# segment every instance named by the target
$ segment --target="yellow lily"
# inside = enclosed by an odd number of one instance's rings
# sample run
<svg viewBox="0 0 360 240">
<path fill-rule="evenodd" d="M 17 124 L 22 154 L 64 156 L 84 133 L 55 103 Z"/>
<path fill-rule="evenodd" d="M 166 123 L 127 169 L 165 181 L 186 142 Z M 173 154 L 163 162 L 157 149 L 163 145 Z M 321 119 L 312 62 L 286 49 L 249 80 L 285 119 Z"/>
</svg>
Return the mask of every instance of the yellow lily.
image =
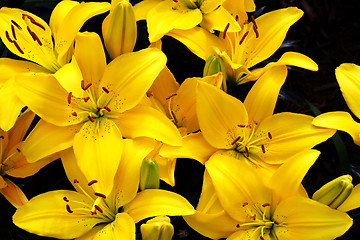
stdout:
<svg viewBox="0 0 360 240">
<path fill-rule="evenodd" d="M 202 193 L 195 214 L 183 217 L 189 225 L 201 234 L 213 239 L 225 238 L 229 240 L 252 239 L 270 240 L 281 239 L 291 239 L 295 240 L 306 239 L 333 239 L 345 233 L 352 224 L 352 219 L 345 213 L 334 209 L 303 196 L 301 192 L 301 181 L 320 153 L 314 150 L 306 150 L 295 155 L 278 168 L 270 179 L 264 179 L 261 173 L 251 165 L 246 162 L 234 159 L 225 155 L 217 154 L 211 157 L 205 164 L 206 168 Z"/>
<path fill-rule="evenodd" d="M 198 81 L 196 103 L 197 115 L 202 135 L 196 139 L 192 139 L 197 143 L 201 143 L 205 140 L 210 146 L 207 151 L 211 152 L 221 151 L 234 157 L 252 163 L 256 166 L 267 171 L 272 171 L 294 154 L 302 150 L 309 149 L 319 143 L 323 142 L 334 134 L 334 130 L 313 127 L 311 123 L 314 118 L 307 115 L 284 112 L 272 115 L 273 113 L 280 89 L 284 82 L 287 74 L 286 66 L 278 66 L 272 68 L 260 77 L 249 92 L 244 103 L 209 84 Z M 188 153 L 187 157 L 196 159 L 197 155 L 190 153 L 198 151 L 198 145 L 194 143 L 185 147 L 178 147 L 164 146 L 163 152 L 166 152 L 166 156 L 173 157 Z M 206 144 L 202 144 L 204 153 L 206 148 Z M 202 160 L 204 163 L 207 159 Z"/>
<path fill-rule="evenodd" d="M 35 114 L 29 111 L 25 111 L 18 119 L 12 129 L 6 132 L 0 129 L 0 192 L 14 207 L 18 208 L 27 202 L 27 198 L 18 186 L 6 177 L 8 175 L 13 177 L 24 178 L 33 175 L 46 165 L 57 158 L 55 155 L 44 158 L 34 163 L 29 164 L 20 149 L 23 143 L 22 141 L 31 123 L 35 116 Z"/>
<path fill-rule="evenodd" d="M 52 75 L 42 75 L 22 77 L 17 79 L 16 91 L 20 99 L 42 119 L 29 136 L 21 149 L 29 162 L 34 162 L 44 156 L 72 147 L 81 170 L 91 180 L 100 178 L 104 180 L 95 186 L 100 193 L 108 194 L 112 188 L 114 178 L 116 170 L 113 166 L 119 163 L 122 150 L 123 137 L 132 138 L 142 136 L 150 137 L 171 145 L 181 145 L 181 137 L 177 130 L 168 119 L 152 108 L 143 106 L 136 106 L 164 66 L 166 62 L 166 57 L 160 50 L 151 48 L 132 53 L 124 54 L 115 59 L 107 66 L 104 52 L 100 38 L 96 33 L 78 33 L 73 60 L 56 73 L 57 82 Z M 58 82 L 63 82 L 64 89 Z"/>
<path fill-rule="evenodd" d="M 344 63 L 335 69 L 335 73 L 336 77 L 344 98 L 348 106 L 354 115 L 358 118 L 360 118 L 360 105 L 358 99 L 360 95 L 360 66 L 354 64 L 348 63 Z M 320 115 L 315 118 L 313 122 L 314 125 L 344 131 L 351 135 L 356 145 L 360 145 L 360 124 L 355 121 L 350 114 L 346 112 L 339 111 L 337 112 L 328 112 Z"/>
<path fill-rule="evenodd" d="M 166 34 L 173 29 L 177 29 L 188 30 L 193 28 L 199 24 L 209 31 L 218 30 L 222 31 L 225 29 L 230 32 L 239 31 L 240 27 L 233 17 L 231 15 L 225 8 L 220 5 L 225 1 L 223 0 L 144 0 L 134 6 L 136 20 L 146 19 L 148 28 L 150 42 L 155 42 L 161 39 Z"/>
<path fill-rule="evenodd" d="M 294 7 L 290 7 L 284 9 L 276 10 L 265 14 L 255 19 L 253 17 L 251 22 L 241 20 L 239 23 L 242 27 L 241 31 L 233 32 L 222 32 L 218 37 L 200 28 L 195 28 L 186 31 L 180 30 L 172 30 L 167 35 L 173 37 L 181 42 L 185 45 L 195 54 L 206 61 L 213 53 L 225 61 L 226 65 L 227 78 L 239 84 L 252 80 L 256 80 L 269 69 L 275 66 L 284 65 L 291 65 L 315 71 L 318 69 L 317 64 L 309 58 L 299 53 L 291 52 L 285 53 L 277 62 L 268 64 L 263 68 L 252 70 L 249 69 L 267 59 L 280 47 L 289 29 L 303 14 L 302 10 Z"/>
<path fill-rule="evenodd" d="M 0 127 L 7 132 L 14 124 L 21 109 L 25 106 L 17 97 L 14 90 L 12 77 L 19 74 L 26 73 L 45 73 L 49 74 L 54 73 L 64 65 L 70 61 L 73 51 L 73 45 L 76 34 L 80 29 L 86 20 L 94 16 L 105 12 L 110 9 L 109 3 L 79 3 L 75 1 L 61 1 L 54 9 L 51 15 L 50 22 L 50 26 L 40 18 L 33 14 L 24 10 L 4 7 L 0 9 L 0 36 L 3 42 L 9 50 L 20 57 L 36 63 L 20 60 L 15 60 L 3 57 L 0 61 L 0 93 L 2 97 L 1 101 L 5 103 L 0 110 Z"/>
<path fill-rule="evenodd" d="M 117 171 L 113 189 L 107 197 L 97 193 L 93 188 L 102 181 L 102 178 L 88 182 L 76 164 L 74 153 L 71 148 L 62 152 L 62 158 L 67 175 L 77 191 L 63 190 L 47 192 L 34 197 L 26 204 L 17 210 L 13 217 L 14 224 L 21 228 L 38 235 L 66 239 L 124 239 L 135 239 L 135 223 L 149 217 L 161 215 L 189 215 L 195 212 L 190 203 L 184 198 L 177 194 L 159 189 L 149 189 L 138 192 L 140 169 L 141 164 L 144 158 L 154 147 L 154 142 L 141 138 L 136 140 L 124 139 L 124 151 Z"/>
</svg>

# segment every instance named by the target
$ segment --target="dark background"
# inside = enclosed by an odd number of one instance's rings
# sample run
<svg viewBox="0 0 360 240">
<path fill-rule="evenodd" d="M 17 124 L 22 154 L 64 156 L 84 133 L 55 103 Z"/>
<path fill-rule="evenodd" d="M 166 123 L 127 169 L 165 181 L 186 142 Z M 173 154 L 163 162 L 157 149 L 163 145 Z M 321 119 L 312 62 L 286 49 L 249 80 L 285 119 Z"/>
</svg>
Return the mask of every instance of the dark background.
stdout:
<svg viewBox="0 0 360 240">
<path fill-rule="evenodd" d="M 274 61 L 287 51 L 294 51 L 302 53 L 312 58 L 319 66 L 319 71 L 313 72 L 297 68 L 289 68 L 288 78 L 282 89 L 276 109 L 276 113 L 287 111 L 306 114 L 315 116 L 314 109 L 323 112 L 340 110 L 350 112 L 342 96 L 335 78 L 334 70 L 339 65 L 346 62 L 360 65 L 360 42 L 357 36 L 360 31 L 360 0 L 256 0 L 257 9 L 264 7 L 262 13 L 290 6 L 296 6 L 304 11 L 304 16 L 290 28 L 284 46 L 268 60 Z M 332 139 L 315 147 L 322 152 L 319 159 L 306 176 L 304 183 L 310 195 L 325 183 L 343 174 L 352 174 L 354 185 L 360 183 L 360 146 L 356 146 L 346 133 L 339 132 L 338 137 L 343 141 L 345 148 L 339 153 Z M 180 43 L 175 40 L 165 36 L 163 40 L 163 50 L 168 57 L 168 65 L 179 83 L 188 77 L 201 76 L 204 61 L 196 57 Z M 23 190 L 29 199 L 36 195 L 47 191 L 61 189 L 72 189 L 67 180 L 60 161 L 55 161 L 33 176 L 25 179 L 13 179 Z M 194 160 L 184 159 L 178 159 L 175 176 L 177 185 L 173 188 L 162 183 L 163 188 L 174 191 L 185 196 L 195 207 L 201 190 L 202 178 L 204 167 Z M 10 220 L 15 209 L 0 195 L 0 238 L 5 240 L 10 239 L 20 240 L 37 239 L 49 239 L 33 235 L 15 227 Z M 0 0 L 0 6 L 15 7 L 29 11 L 48 21 L 51 11 L 59 0 Z M 188 227 L 179 216 L 171 219 L 175 227 L 175 234 L 173 239 L 208 239 L 199 235 Z M 341 239 L 359 239 L 360 233 L 360 213 L 357 209 L 348 213 L 354 220 L 354 224 L 351 228 Z M 147 47 L 146 23 L 142 21 L 138 23 L 138 41 L 135 49 Z M 101 32 L 101 22 L 105 15 L 101 15 L 90 20 L 86 23 L 82 30 Z M 234 92 L 241 98 L 252 85 L 248 83 L 235 88 Z M 0 54 L 4 57 L 18 58 L 6 50 L 1 43 Z M 309 102 L 314 108 L 310 107 Z"/>
</svg>

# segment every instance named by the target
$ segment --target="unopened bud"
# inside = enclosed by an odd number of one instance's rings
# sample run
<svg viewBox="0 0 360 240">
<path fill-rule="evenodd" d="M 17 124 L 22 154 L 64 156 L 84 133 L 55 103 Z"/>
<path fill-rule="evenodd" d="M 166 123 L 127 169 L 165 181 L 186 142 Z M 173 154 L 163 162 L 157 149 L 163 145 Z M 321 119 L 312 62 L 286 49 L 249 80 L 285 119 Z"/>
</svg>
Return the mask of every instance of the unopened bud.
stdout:
<svg viewBox="0 0 360 240">
<path fill-rule="evenodd" d="M 222 89 L 226 92 L 227 91 L 226 80 L 226 69 L 224 61 L 222 58 L 214 54 L 211 54 L 206 61 L 203 72 L 203 77 L 208 76 L 210 76 L 219 73 L 220 71 L 223 75 Z"/>
<path fill-rule="evenodd" d="M 155 159 L 153 158 L 146 158 L 145 160 L 144 158 L 140 171 L 140 190 L 142 191 L 146 189 L 158 189 L 160 184 L 159 171 L 159 167 Z"/>
<path fill-rule="evenodd" d="M 140 228 L 140 229 L 142 236 L 142 240 L 171 240 L 174 233 L 174 229 L 171 223 L 170 224 L 170 219 L 166 216 L 159 216 L 154 218 L 147 221 L 146 224 L 142 224 Z"/>
<path fill-rule="evenodd" d="M 135 14 L 132 5 L 127 0 L 123 0 L 121 1 L 117 1 L 114 3 L 109 15 L 105 19 L 103 23 L 102 29 L 105 46 L 112 60 L 123 53 L 132 52 L 135 45 L 136 40 L 137 36 L 137 27 L 135 18 Z"/>
<path fill-rule="evenodd" d="M 352 177 L 349 175 L 343 175 L 329 182 L 324 185 L 318 190 L 313 194 L 312 199 L 327 205 L 332 208 L 335 209 L 339 207 L 348 197 L 351 193 L 353 188 L 352 181 Z"/>
</svg>

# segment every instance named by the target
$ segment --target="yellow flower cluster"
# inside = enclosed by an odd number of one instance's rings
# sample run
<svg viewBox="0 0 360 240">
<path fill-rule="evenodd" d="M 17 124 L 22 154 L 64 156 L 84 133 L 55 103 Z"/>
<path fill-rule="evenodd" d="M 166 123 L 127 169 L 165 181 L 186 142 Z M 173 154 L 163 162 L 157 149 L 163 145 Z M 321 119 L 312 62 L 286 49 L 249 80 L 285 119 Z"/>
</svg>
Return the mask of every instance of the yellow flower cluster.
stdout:
<svg viewBox="0 0 360 240">
<path fill-rule="evenodd" d="M 261 68 L 257 65 L 272 56 L 282 44 L 289 29 L 304 14 L 299 8 L 291 7 L 272 11 L 257 17 L 249 13 L 257 10 L 253 0 L 144 0 L 134 6 L 127 0 L 113 0 L 109 2 L 81 2 L 65 0 L 58 3 L 52 12 L 49 24 L 37 16 L 24 10 L 4 7 L 0 9 L 0 36 L 6 47 L 21 59 L 0 58 L 0 191 L 17 210 L 13 216 L 13 223 L 24 230 L 38 235 L 62 239 L 136 239 L 136 224 L 147 218 L 156 217 L 141 225 L 142 238 L 150 240 L 170 240 L 175 233 L 168 216 L 183 216 L 187 224 L 197 232 L 211 239 L 225 238 L 229 240 L 256 239 L 333 239 L 344 234 L 352 224 L 352 220 L 345 212 L 359 207 L 360 186 L 352 186 L 350 175 L 340 177 L 325 185 L 310 198 L 302 184 L 302 180 L 321 152 L 311 148 L 332 137 L 336 129 L 349 132 L 356 143 L 360 145 L 360 127 L 347 112 L 326 113 L 317 117 L 288 112 L 274 113 L 280 90 L 286 79 L 289 65 L 317 72 L 318 65 L 307 56 L 294 52 L 286 52 L 275 62 L 269 62 Z M 55 159 L 61 159 L 66 175 L 75 190 L 60 190 L 45 192 L 28 200 L 23 191 L 6 176 L 25 178 L 34 174 Z M 188 158 L 196 160 L 205 166 L 201 195 L 195 209 L 183 196 L 173 192 L 159 189 L 159 178 L 171 186 L 175 185 L 174 172 L 177 158 Z M 205 62 L 202 77 L 186 78 L 180 85 L 166 65 L 167 57 L 162 51 L 161 38 L 166 35 L 177 40 Z M 335 71 L 340 87 L 350 108 L 356 116 L 360 118 L 360 110 L 357 98 L 360 94 L 360 67 L 352 64 L 343 64 Z M 138 34 L 137 22 L 146 19 L 150 47 L 134 51 Z M 105 13 L 101 36 L 94 32 L 81 32 L 87 19 Z M 243 102 L 227 93 L 231 84 L 238 85 L 254 81 Z M 33 121 L 36 114 L 40 120 Z"/>
</svg>

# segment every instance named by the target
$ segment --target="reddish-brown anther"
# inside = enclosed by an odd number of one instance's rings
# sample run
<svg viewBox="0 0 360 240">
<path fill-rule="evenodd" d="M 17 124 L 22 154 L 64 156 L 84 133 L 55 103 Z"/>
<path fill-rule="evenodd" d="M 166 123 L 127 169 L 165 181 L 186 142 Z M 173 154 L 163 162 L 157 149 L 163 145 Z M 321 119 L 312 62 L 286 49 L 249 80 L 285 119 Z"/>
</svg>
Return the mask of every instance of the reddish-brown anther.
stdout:
<svg viewBox="0 0 360 240">
<path fill-rule="evenodd" d="M 15 25 L 19 30 L 22 30 L 22 28 L 18 23 L 13 20 L 11 20 L 11 23 Z"/>
<path fill-rule="evenodd" d="M 67 100 L 69 105 L 70 103 L 71 105 L 72 92 L 69 92 Z"/>
<path fill-rule="evenodd" d="M 96 210 L 97 210 L 101 213 L 103 213 L 103 210 L 97 205 L 95 205 Z"/>
<path fill-rule="evenodd" d="M 265 203 L 261 206 L 264 207 L 270 206 L 270 203 Z"/>
<path fill-rule="evenodd" d="M 71 113 L 73 116 L 77 116 L 77 114 L 78 113 L 75 112 Z"/>
<path fill-rule="evenodd" d="M 263 145 L 261 145 L 262 152 L 265 153 L 265 146 Z"/>
<path fill-rule="evenodd" d="M 240 136 L 239 136 L 233 140 L 231 144 L 232 145 L 233 145 L 238 141 L 240 140 Z"/>
<path fill-rule="evenodd" d="M 15 40 L 17 40 L 15 30 L 14 25 L 11 25 L 12 34 Z"/>
<path fill-rule="evenodd" d="M 109 92 L 109 91 L 106 87 L 102 87 L 103 91 L 108 94 Z"/>
<path fill-rule="evenodd" d="M 103 195 L 105 194 L 95 192 L 94 195 L 100 197 L 104 198 L 105 199 L 106 199 L 106 195 Z"/>
<path fill-rule="evenodd" d="M 23 50 L 22 50 L 16 41 L 13 41 L 14 44 L 18 51 L 22 54 L 24 54 Z"/>
<path fill-rule="evenodd" d="M 170 95 L 166 97 L 166 100 L 168 100 L 173 97 L 177 95 L 177 93 L 170 93 L 172 94 L 168 94 Z"/>
<path fill-rule="evenodd" d="M 248 202 L 244 202 L 242 206 L 244 207 L 248 205 Z"/>
<path fill-rule="evenodd" d="M 268 132 L 268 135 L 269 139 L 272 139 L 272 136 L 270 132 Z"/>
<path fill-rule="evenodd" d="M 94 185 L 92 184 L 99 182 L 97 180 L 93 180 L 89 182 L 88 185 L 89 186 Z"/>
<path fill-rule="evenodd" d="M 109 107 L 105 106 L 104 105 L 104 109 L 108 111 L 109 112 L 111 112 L 111 109 Z"/>
<path fill-rule="evenodd" d="M 94 119 L 90 116 L 88 116 L 88 119 L 92 122 L 94 122 Z"/>
<path fill-rule="evenodd" d="M 73 212 L 68 204 L 66 205 L 66 209 L 69 213 L 73 213 Z"/>
<path fill-rule="evenodd" d="M 246 157 L 249 157 L 249 151 L 247 147 L 246 146 L 244 147 L 245 151 Z"/>
<path fill-rule="evenodd" d="M 225 39 L 227 31 L 228 31 L 230 24 L 231 23 L 227 23 L 227 24 L 223 32 L 223 39 Z"/>
<path fill-rule="evenodd" d="M 63 198 L 63 199 L 65 202 L 69 202 L 69 201 L 65 195 Z"/>
<path fill-rule="evenodd" d="M 239 43 L 239 45 L 241 45 L 249 33 L 249 31 L 245 32 L 245 33 L 241 39 Z"/>
</svg>

